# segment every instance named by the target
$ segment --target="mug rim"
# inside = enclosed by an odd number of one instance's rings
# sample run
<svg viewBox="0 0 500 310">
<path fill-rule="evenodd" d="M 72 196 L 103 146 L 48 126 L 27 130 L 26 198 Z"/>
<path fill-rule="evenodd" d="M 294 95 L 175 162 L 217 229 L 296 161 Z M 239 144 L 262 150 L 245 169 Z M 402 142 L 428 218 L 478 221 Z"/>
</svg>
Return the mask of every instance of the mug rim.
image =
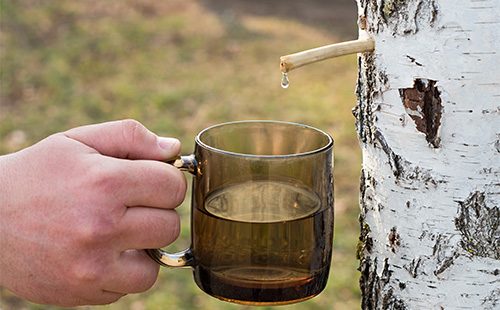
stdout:
<svg viewBox="0 0 500 310">
<path fill-rule="evenodd" d="M 200 146 L 210 151 L 226 155 L 251 158 L 274 159 L 290 158 L 307 156 L 325 151 L 333 147 L 334 143 L 333 137 L 326 132 L 317 128 L 304 124 L 293 122 L 274 120 L 241 120 L 239 121 L 234 121 L 221 123 L 210 126 L 200 131 L 195 138 L 195 143 Z M 201 136 L 208 131 L 220 127 L 238 124 L 245 124 L 245 123 L 249 124 L 254 123 L 268 123 L 289 125 L 313 130 L 320 134 L 327 137 L 327 143 L 320 147 L 310 151 L 290 154 L 270 155 L 261 155 L 241 153 L 229 151 L 211 146 L 205 143 L 201 140 Z"/>
</svg>

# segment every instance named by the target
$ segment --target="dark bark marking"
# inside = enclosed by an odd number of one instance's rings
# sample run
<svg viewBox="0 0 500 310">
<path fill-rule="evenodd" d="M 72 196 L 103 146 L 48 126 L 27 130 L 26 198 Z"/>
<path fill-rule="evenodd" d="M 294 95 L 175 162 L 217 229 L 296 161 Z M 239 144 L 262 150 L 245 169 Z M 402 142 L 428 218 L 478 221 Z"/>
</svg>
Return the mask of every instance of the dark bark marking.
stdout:
<svg viewBox="0 0 500 310">
<path fill-rule="evenodd" d="M 379 212 L 385 208 L 385 206 L 383 204 L 379 203 L 377 204 L 377 208 Z M 393 211 L 392 209 L 391 211 Z"/>
<path fill-rule="evenodd" d="M 493 276 L 498 276 L 500 273 L 500 269 L 488 270 L 480 269 L 479 271 L 484 273 L 486 274 L 495 275 Z"/>
<path fill-rule="evenodd" d="M 394 288 L 388 286 L 389 280 L 391 276 L 392 272 L 389 268 L 388 258 L 385 259 L 382 274 L 379 276 L 377 272 L 377 258 L 372 260 L 372 253 L 374 242 L 371 236 L 371 230 L 369 225 L 365 219 L 365 215 L 368 211 L 365 203 L 370 197 L 372 191 L 376 186 L 376 182 L 373 178 L 364 168 L 361 173 L 360 188 L 360 195 L 361 199 L 362 211 L 359 217 L 360 227 L 360 235 L 357 250 L 357 257 L 360 261 L 359 271 L 361 272 L 360 281 L 360 286 L 362 293 L 362 309 L 391 309 L 406 310 L 407 308 L 402 300 L 397 298 L 394 293 Z M 396 245 L 399 241 L 399 237 L 395 237 L 391 238 Z M 401 284 L 399 283 L 399 287 L 401 290 Z"/>
<path fill-rule="evenodd" d="M 453 256 L 449 257 L 446 257 L 444 260 L 438 267 L 434 272 L 435 275 L 438 275 L 445 271 L 448 268 L 453 264 L 454 260 L 457 256 Z"/>
<path fill-rule="evenodd" d="M 418 269 L 422 261 L 422 258 L 420 257 L 413 259 L 410 263 L 404 266 L 404 267 L 410 274 L 413 278 L 416 278 L 418 274 Z"/>
<path fill-rule="evenodd" d="M 495 148 L 498 153 L 500 153 L 500 134 L 497 134 L 497 141 L 496 139 L 494 146 L 495 144 Z"/>
<path fill-rule="evenodd" d="M 381 132 L 377 129 L 373 134 L 375 143 L 375 146 L 379 146 L 388 156 L 390 166 L 397 183 L 403 183 L 412 184 L 416 180 L 422 181 L 426 188 L 435 188 L 440 183 L 446 183 L 446 180 L 437 180 L 434 178 L 430 169 L 426 169 L 418 166 L 417 167 L 413 166 L 410 162 L 394 152 L 390 147 Z"/>
<path fill-rule="evenodd" d="M 380 70 L 377 70 L 375 64 L 375 56 L 372 54 L 366 54 L 363 56 L 358 58 L 358 76 L 356 89 L 357 101 L 357 106 L 351 110 L 356 119 L 356 127 L 359 139 L 361 143 L 371 143 L 373 139 L 373 133 L 375 129 L 376 117 L 375 112 L 380 109 L 379 105 L 374 104 L 374 97 L 381 93 L 385 90 L 389 88 L 388 83 L 388 78 L 385 73 Z"/>
<path fill-rule="evenodd" d="M 360 183 L 360 202 L 362 210 L 359 216 L 360 230 L 360 234 L 356 252 L 357 259 L 361 260 L 365 255 L 369 256 L 371 254 L 373 246 L 373 240 L 370 234 L 371 230 L 369 224 L 365 220 L 365 215 L 368 212 L 366 202 L 370 200 L 371 195 L 368 191 L 368 189 L 375 189 L 375 182 L 369 173 L 363 168 L 361 172 Z"/>
<path fill-rule="evenodd" d="M 458 249 L 455 245 L 450 244 L 450 240 L 451 240 L 453 236 L 446 237 L 446 236 L 442 234 L 438 234 L 437 237 L 432 236 L 432 240 L 435 238 L 435 243 L 433 247 L 433 252 L 432 254 L 435 258 L 437 263 L 434 272 L 433 272 L 436 276 L 442 273 L 447 269 L 452 266 L 456 258 L 460 256 Z"/>
<path fill-rule="evenodd" d="M 387 155 L 389 159 L 389 164 L 393 173 L 393 174 L 398 180 L 403 172 L 402 162 L 403 160 L 407 163 L 409 164 L 409 162 L 405 161 L 402 157 L 394 153 L 394 152 L 390 147 L 385 139 L 385 138 L 379 130 L 374 131 L 374 139 L 377 143 Z"/>
<path fill-rule="evenodd" d="M 362 259 L 364 257 L 371 254 L 373 247 L 373 240 L 371 236 L 370 238 L 370 228 L 368 224 L 366 223 L 362 223 L 360 224 L 361 228 L 361 231 L 358 244 L 357 247 L 357 251 L 356 255 L 358 260 Z"/>
<path fill-rule="evenodd" d="M 391 287 L 383 297 L 382 304 L 382 309 L 400 310 L 404 310 L 408 308 L 406 306 L 404 303 L 401 299 L 396 298 L 394 295 L 394 289 L 392 288 Z"/>
<path fill-rule="evenodd" d="M 400 89 L 400 94 L 404 105 L 409 115 L 415 123 L 418 130 L 426 135 L 426 139 L 433 148 L 438 148 L 440 143 L 440 139 L 438 136 L 442 112 L 442 105 L 439 91 L 435 85 L 437 81 L 421 79 L 415 79 L 413 88 Z"/>
<path fill-rule="evenodd" d="M 375 186 L 373 179 L 368 172 L 367 173 L 363 168 L 361 172 L 360 183 L 360 200 L 361 206 L 363 210 L 360 214 L 358 219 L 360 224 L 360 234 L 357 249 L 357 258 L 362 259 L 366 255 L 370 255 L 372 250 L 373 244 L 373 240 L 370 235 L 371 230 L 369 225 L 365 220 L 365 215 L 368 211 L 367 208 L 366 203 L 369 199 L 367 191 L 368 187 L 374 188 Z"/>
<path fill-rule="evenodd" d="M 396 227 L 392 227 L 390 232 L 388 235 L 389 247 L 393 253 L 395 253 L 397 248 L 401 245 L 400 236 L 397 232 L 397 231 Z"/>
<path fill-rule="evenodd" d="M 382 1 L 381 11 L 381 15 L 385 22 L 387 23 L 390 17 L 397 13 L 398 9 L 402 9 L 405 1 L 401 0 L 386 0 Z"/>
<path fill-rule="evenodd" d="M 496 259 L 500 259 L 500 210 L 498 206 L 488 207 L 485 201 L 485 195 L 483 192 L 475 191 L 464 201 L 458 201 L 458 215 L 455 219 L 455 226 L 460 232 L 462 238 L 460 243 L 463 249 L 472 254 L 477 256 L 488 257 Z"/>
<path fill-rule="evenodd" d="M 484 309 L 499 309 L 496 307 L 500 305 L 500 288 L 498 288 L 490 292 L 490 294 L 485 298 L 483 300 L 481 304 L 482 305 Z"/>
<path fill-rule="evenodd" d="M 356 119 L 356 127 L 360 141 L 363 143 L 370 143 L 372 134 L 371 132 L 374 122 L 372 110 L 370 108 L 369 103 L 373 101 L 373 94 L 375 82 L 374 71 L 375 71 L 375 67 L 372 55 L 367 55 L 365 61 L 366 69 L 362 69 L 363 65 L 361 57 L 358 60 L 358 76 L 356 88 L 357 99 L 358 103 L 355 108 L 353 108 L 352 112 Z"/>
<path fill-rule="evenodd" d="M 406 55 L 407 58 L 413 63 L 418 66 L 423 66 L 423 65 L 415 60 L 417 59 L 409 55 Z"/>
<path fill-rule="evenodd" d="M 373 201 L 373 194 L 376 189 L 377 183 L 375 179 L 363 168 L 361 172 L 360 183 L 360 202 L 363 215 L 369 211 L 370 211 L 369 206 L 371 206 L 371 201 Z"/>
<path fill-rule="evenodd" d="M 409 35 L 417 33 L 422 26 L 427 26 L 434 27 L 438 16 L 439 11 L 435 0 L 416 0 L 412 1 L 398 0 L 372 0 L 368 1 L 361 1 L 362 5 L 368 4 L 366 10 L 370 20 L 376 21 L 369 24 L 369 31 L 378 32 L 383 29 L 387 29 L 391 31 L 393 36 L 400 35 Z M 413 12 L 415 2 L 417 6 Z M 380 7 L 378 3 L 380 1 Z"/>
<path fill-rule="evenodd" d="M 361 260 L 359 271 L 361 271 L 360 285 L 362 293 L 362 303 L 361 308 L 366 310 L 383 309 L 404 310 L 408 309 L 403 300 L 399 299 L 394 293 L 394 288 L 389 286 L 389 282 L 392 275 L 392 271 L 389 268 L 388 258 L 385 258 L 381 275 L 379 277 L 377 270 L 377 258 L 372 260 L 366 257 Z"/>
</svg>

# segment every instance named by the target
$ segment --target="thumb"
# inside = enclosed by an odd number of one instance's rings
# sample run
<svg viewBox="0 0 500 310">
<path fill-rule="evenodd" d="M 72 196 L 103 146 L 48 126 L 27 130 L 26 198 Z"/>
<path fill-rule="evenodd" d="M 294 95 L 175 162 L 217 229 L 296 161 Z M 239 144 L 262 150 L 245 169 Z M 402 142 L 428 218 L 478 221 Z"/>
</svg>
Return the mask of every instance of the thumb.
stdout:
<svg viewBox="0 0 500 310">
<path fill-rule="evenodd" d="M 180 152 L 180 141 L 174 138 L 169 138 L 159 137 L 150 131 L 137 121 L 128 119 L 84 126 L 74 128 L 64 132 L 65 136 L 78 141 L 94 149 L 104 155 L 120 158 L 136 159 L 165 160 L 177 156 Z"/>
</svg>

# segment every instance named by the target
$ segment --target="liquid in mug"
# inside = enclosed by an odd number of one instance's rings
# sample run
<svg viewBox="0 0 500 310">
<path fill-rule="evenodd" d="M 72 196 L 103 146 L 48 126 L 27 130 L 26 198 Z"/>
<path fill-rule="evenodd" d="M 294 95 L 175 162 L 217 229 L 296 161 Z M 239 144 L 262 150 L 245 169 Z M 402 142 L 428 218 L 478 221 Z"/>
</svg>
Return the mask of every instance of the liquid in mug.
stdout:
<svg viewBox="0 0 500 310">
<path fill-rule="evenodd" d="M 299 185 L 280 181 L 252 181 L 229 185 L 208 195 L 203 206 L 197 206 L 193 210 L 193 218 L 197 231 L 193 234 L 195 239 L 199 236 L 206 236 L 193 241 L 193 250 L 200 259 L 196 267 L 198 269 L 196 281 L 206 292 L 224 300 L 245 304 L 261 305 L 270 304 L 286 304 L 311 298 L 320 293 L 326 285 L 331 257 L 331 239 L 333 231 L 333 208 L 321 205 L 321 201 L 315 193 Z"/>
</svg>

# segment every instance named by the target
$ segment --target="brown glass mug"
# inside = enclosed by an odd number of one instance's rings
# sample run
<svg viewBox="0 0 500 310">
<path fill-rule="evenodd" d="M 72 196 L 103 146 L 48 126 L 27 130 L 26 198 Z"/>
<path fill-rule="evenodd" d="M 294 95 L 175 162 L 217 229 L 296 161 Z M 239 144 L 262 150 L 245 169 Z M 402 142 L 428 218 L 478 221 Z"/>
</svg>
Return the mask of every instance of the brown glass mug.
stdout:
<svg viewBox="0 0 500 310">
<path fill-rule="evenodd" d="M 203 130 L 196 137 L 194 154 L 181 157 L 174 161 L 174 165 L 193 174 L 191 226 L 191 247 L 173 255 L 159 249 L 147 250 L 148 254 L 161 265 L 172 267 L 192 267 L 196 283 L 205 293 L 226 301 L 252 305 L 274 305 L 298 302 L 314 297 L 324 289 L 328 277 L 332 253 L 334 212 L 332 163 L 333 159 L 333 139 L 323 131 L 302 124 L 274 121 L 241 121 L 216 125 Z"/>
</svg>

